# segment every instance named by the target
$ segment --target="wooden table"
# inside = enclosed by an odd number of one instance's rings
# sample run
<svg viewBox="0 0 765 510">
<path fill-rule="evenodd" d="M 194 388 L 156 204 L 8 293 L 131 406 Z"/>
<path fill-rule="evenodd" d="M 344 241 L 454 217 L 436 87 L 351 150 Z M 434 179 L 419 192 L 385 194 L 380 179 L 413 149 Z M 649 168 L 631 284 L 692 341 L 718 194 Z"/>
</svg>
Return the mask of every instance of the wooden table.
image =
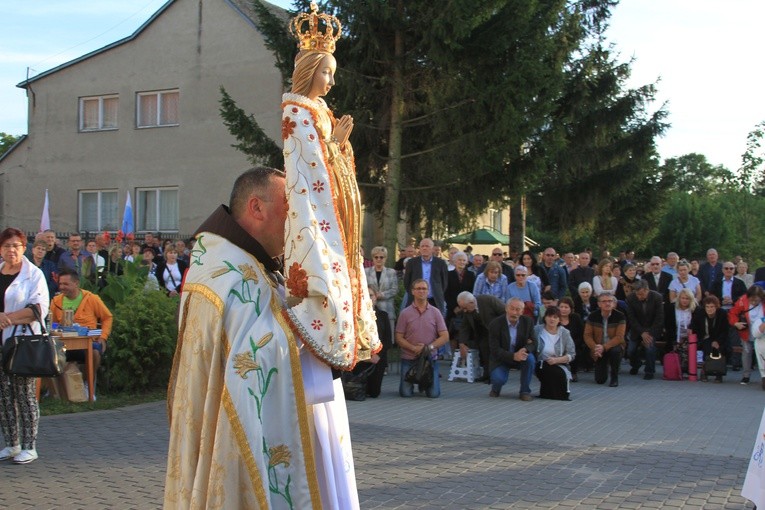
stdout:
<svg viewBox="0 0 765 510">
<path fill-rule="evenodd" d="M 93 351 L 92 343 L 99 337 L 77 336 L 73 337 L 54 337 L 63 343 L 67 351 L 74 350 L 87 350 L 85 363 L 87 374 L 88 390 L 90 403 L 94 401 L 94 386 Z M 39 402 L 41 389 L 40 378 L 37 379 L 37 398 Z"/>
<path fill-rule="evenodd" d="M 93 352 L 92 343 L 99 337 L 79 336 L 74 337 L 59 337 L 67 351 L 74 350 L 87 350 L 85 364 L 87 372 L 87 377 L 89 398 L 90 403 L 94 401 L 94 385 Z"/>
</svg>

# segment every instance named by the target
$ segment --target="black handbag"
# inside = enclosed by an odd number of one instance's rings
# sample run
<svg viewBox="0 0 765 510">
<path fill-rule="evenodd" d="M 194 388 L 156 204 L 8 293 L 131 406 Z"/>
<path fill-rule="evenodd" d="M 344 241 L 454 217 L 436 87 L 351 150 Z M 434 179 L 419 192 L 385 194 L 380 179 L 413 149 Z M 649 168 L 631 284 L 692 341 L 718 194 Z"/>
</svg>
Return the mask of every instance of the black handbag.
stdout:
<svg viewBox="0 0 765 510">
<path fill-rule="evenodd" d="M 345 397 L 346 400 L 361 401 L 365 401 L 367 394 L 367 381 L 369 377 L 376 368 L 376 364 L 371 364 L 371 366 L 358 373 L 354 374 L 353 372 L 343 372 L 341 375 L 341 379 Z"/>
<path fill-rule="evenodd" d="M 711 349 L 711 352 L 705 355 L 704 364 L 704 373 L 708 376 L 725 376 L 727 372 L 727 361 L 725 356 L 717 349 Z"/>
<path fill-rule="evenodd" d="M 418 384 L 419 388 L 422 390 L 432 387 L 434 378 L 433 367 L 429 347 L 425 346 L 414 363 L 405 375 L 404 379 L 407 383 Z"/>
<path fill-rule="evenodd" d="M 16 325 L 10 337 L 4 341 L 2 348 L 2 362 L 4 371 L 12 375 L 26 377 L 55 377 L 62 373 L 66 361 L 65 348 L 61 342 L 57 342 L 49 336 L 36 305 L 28 305 L 33 311 L 36 319 L 41 325 L 42 334 L 26 334 L 27 325 L 22 325 L 22 335 L 16 335 L 18 325 Z"/>
</svg>

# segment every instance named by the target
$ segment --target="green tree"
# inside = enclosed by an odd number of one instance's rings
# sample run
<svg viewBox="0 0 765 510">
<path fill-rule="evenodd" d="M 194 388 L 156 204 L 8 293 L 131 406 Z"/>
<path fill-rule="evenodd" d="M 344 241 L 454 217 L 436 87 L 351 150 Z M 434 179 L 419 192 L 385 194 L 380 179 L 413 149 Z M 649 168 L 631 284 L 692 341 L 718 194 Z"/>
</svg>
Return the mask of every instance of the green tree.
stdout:
<svg viewBox="0 0 765 510">
<path fill-rule="evenodd" d="M 593 34 L 602 31 L 614 0 L 555 0 L 535 1 L 465 0 L 443 3 L 420 0 L 377 2 L 335 0 L 332 11 L 343 21 L 348 35 L 339 41 L 336 56 L 339 62 L 338 83 L 328 100 L 336 112 L 353 114 L 356 122 L 352 140 L 356 149 L 358 176 L 366 205 L 382 219 L 385 245 L 392 251 L 401 217 L 415 225 L 426 224 L 426 234 L 448 225 L 457 230 L 470 215 L 518 191 L 518 183 L 534 166 L 519 149 L 556 120 L 552 113 L 564 82 L 565 66 L 577 52 L 588 51 L 583 42 Z M 273 50 L 287 82 L 295 50 L 282 21 L 259 0 L 254 0 L 267 46 Z M 305 11 L 308 1 L 295 2 L 295 11 Z"/>
<path fill-rule="evenodd" d="M 0 132 L 0 157 L 12 146 L 17 142 L 20 137 L 11 135 L 4 132 Z"/>
<path fill-rule="evenodd" d="M 659 168 L 654 139 L 666 129 L 664 107 L 652 113 L 647 110 L 654 100 L 655 86 L 647 85 L 634 89 L 627 89 L 624 84 L 630 75 L 630 64 L 617 62 L 602 40 L 598 41 L 567 67 L 564 90 L 557 101 L 550 121 L 531 142 L 527 157 L 533 170 L 529 174 L 532 179 L 524 186 L 532 191 L 528 201 L 538 220 L 537 227 L 558 232 L 564 244 L 570 244 L 581 236 L 592 233 L 601 248 L 628 245 L 639 250 L 653 234 L 652 230 L 666 196 L 671 179 L 667 172 Z"/>
<path fill-rule="evenodd" d="M 765 154 L 762 150 L 762 140 L 765 135 L 765 121 L 761 121 L 748 135 L 746 145 L 747 149 L 742 156 L 742 165 L 739 172 L 739 188 L 743 191 L 754 191 L 760 195 L 765 196 Z"/>
<path fill-rule="evenodd" d="M 663 165 L 663 171 L 673 176 L 673 184 L 672 189 L 683 192 L 707 195 L 721 193 L 734 190 L 739 187 L 736 177 L 731 171 L 722 165 L 712 165 L 703 154 L 691 153 L 679 157 L 666 159 Z"/>
</svg>

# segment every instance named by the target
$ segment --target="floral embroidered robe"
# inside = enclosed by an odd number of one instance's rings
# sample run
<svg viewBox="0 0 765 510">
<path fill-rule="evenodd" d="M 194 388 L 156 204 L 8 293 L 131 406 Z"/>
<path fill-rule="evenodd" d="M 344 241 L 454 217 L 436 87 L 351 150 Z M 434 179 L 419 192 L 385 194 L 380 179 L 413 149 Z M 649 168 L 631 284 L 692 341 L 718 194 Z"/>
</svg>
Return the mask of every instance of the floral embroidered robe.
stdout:
<svg viewBox="0 0 765 510">
<path fill-rule="evenodd" d="M 223 237 L 206 232 L 198 236 L 181 299 L 178 343 L 169 389 L 170 438 L 164 508 L 204 509 L 298 509 L 321 508 L 321 497 L 311 438 L 314 427 L 311 406 L 306 406 L 298 351 L 293 333 L 281 313 L 283 308 L 276 281 L 256 258 Z M 335 438 L 339 443 L 346 442 L 350 453 L 350 440 L 348 436 Z"/>
<path fill-rule="evenodd" d="M 359 361 L 367 359 L 381 348 L 377 332 L 373 306 L 368 294 L 366 277 L 360 252 L 360 199 L 356 180 L 352 149 L 349 142 L 342 149 L 332 138 L 334 117 L 322 99 L 314 101 L 304 96 L 288 93 L 283 96 L 282 130 L 289 210 L 285 231 L 285 267 L 290 308 L 285 313 L 294 330 L 319 359 L 335 368 L 349 370 Z"/>
</svg>

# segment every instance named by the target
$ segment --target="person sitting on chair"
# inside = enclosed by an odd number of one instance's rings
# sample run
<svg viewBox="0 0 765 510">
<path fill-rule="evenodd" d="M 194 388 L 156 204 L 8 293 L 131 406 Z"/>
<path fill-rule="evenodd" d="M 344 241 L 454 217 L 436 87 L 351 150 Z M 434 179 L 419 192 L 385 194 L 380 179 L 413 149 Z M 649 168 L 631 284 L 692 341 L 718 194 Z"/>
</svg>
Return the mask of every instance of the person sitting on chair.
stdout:
<svg viewBox="0 0 765 510">
<path fill-rule="evenodd" d="M 99 322 L 101 325 L 101 335 L 93 340 L 93 366 L 95 374 L 100 366 L 102 356 L 106 349 L 106 341 L 111 331 L 113 319 L 112 315 L 99 296 L 89 291 L 80 289 L 80 278 L 75 269 L 62 268 L 59 273 L 59 288 L 61 292 L 52 299 L 50 308 L 53 323 L 62 323 L 64 310 L 74 310 L 73 322 L 91 329 L 97 329 Z M 85 362 L 85 353 L 81 350 L 67 352 L 67 361 Z"/>
</svg>

